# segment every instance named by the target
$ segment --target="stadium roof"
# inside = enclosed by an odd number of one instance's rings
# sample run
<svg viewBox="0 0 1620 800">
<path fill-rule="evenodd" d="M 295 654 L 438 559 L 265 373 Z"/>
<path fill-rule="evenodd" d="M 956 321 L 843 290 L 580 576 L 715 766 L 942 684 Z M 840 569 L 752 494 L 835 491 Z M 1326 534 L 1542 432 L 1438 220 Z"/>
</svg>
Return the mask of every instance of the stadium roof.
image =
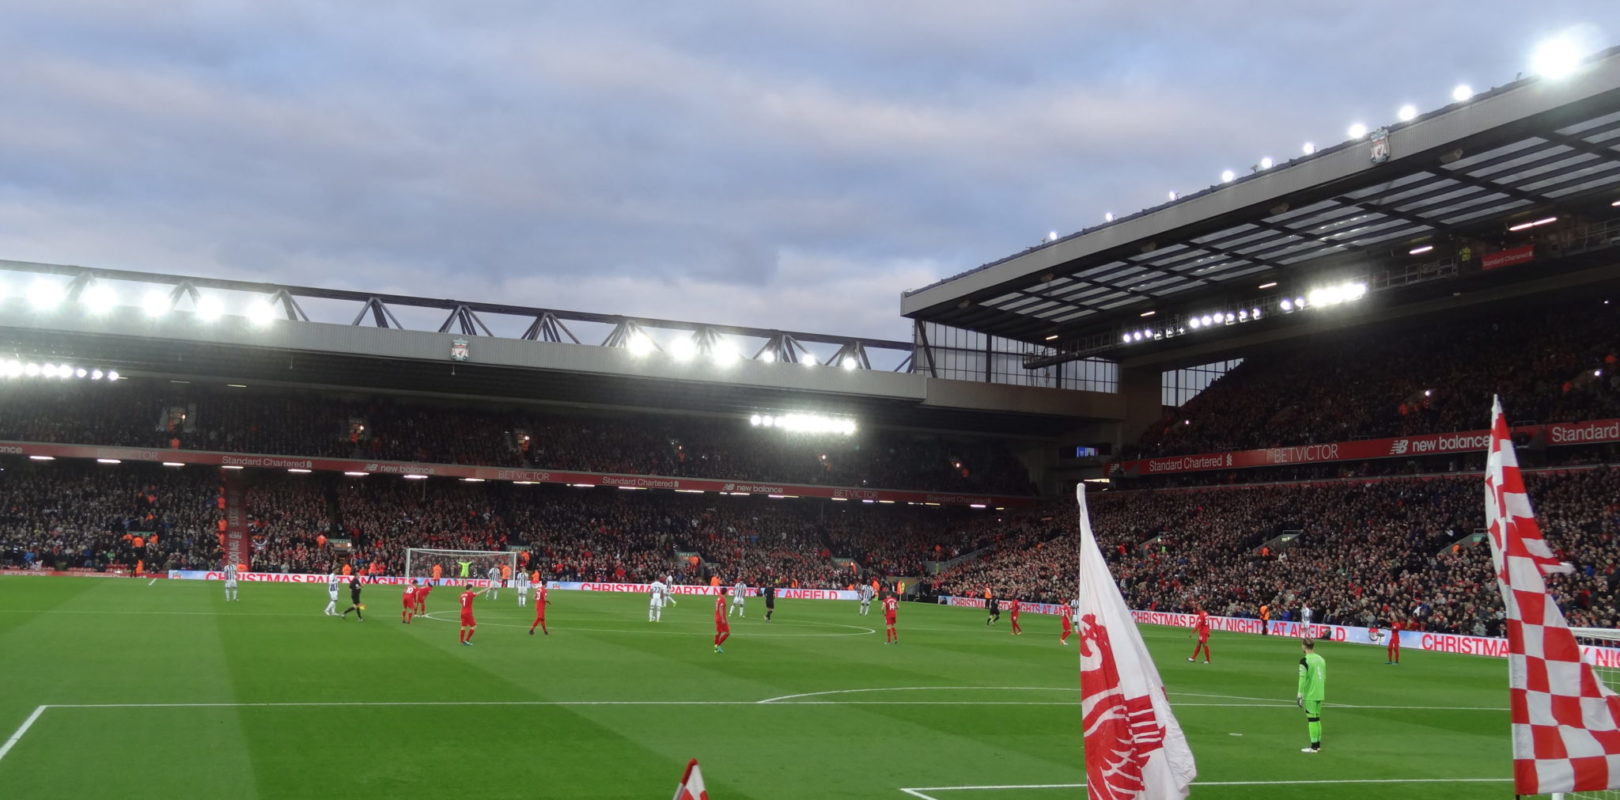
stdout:
<svg viewBox="0 0 1620 800">
<path fill-rule="evenodd" d="M 1043 363 L 1125 349 L 1132 330 L 1145 328 L 1149 338 L 1183 335 L 1213 306 L 1269 320 L 1295 307 L 1288 301 L 1328 278 L 1369 282 L 1375 292 L 1417 282 L 1390 278 L 1392 268 L 1419 274 L 1430 263 L 1456 269 L 1464 247 L 1478 253 L 1513 246 L 1506 229 L 1556 218 L 1614 220 L 1620 185 L 1620 56 L 1619 48 L 1596 55 L 1571 77 L 1521 80 L 1378 131 L 1135 214 L 1067 236 L 904 295 L 904 316 L 1053 348 L 1059 353 Z"/>
</svg>

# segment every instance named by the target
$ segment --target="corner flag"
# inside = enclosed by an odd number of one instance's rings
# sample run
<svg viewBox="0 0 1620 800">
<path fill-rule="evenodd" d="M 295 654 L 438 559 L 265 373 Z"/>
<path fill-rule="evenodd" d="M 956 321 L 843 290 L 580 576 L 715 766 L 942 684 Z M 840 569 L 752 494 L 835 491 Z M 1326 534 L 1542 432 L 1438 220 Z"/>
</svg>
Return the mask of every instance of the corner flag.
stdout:
<svg viewBox="0 0 1620 800">
<path fill-rule="evenodd" d="M 709 800 L 697 759 L 692 759 L 689 763 L 672 800 Z"/>
<path fill-rule="evenodd" d="M 1515 792 L 1522 795 L 1598 791 L 1620 786 L 1620 698 L 1599 681 L 1592 666 L 1582 659 L 1580 649 L 1562 613 L 1547 591 L 1544 574 L 1571 571 L 1570 565 L 1559 561 L 1543 538 L 1526 493 L 1500 398 L 1493 404 L 1490 448 L 1485 475 L 1485 507 L 1493 562 L 1506 609 L 1509 646 L 1511 727 L 1513 749 Z"/>
<path fill-rule="evenodd" d="M 1196 775 L 1195 759 L 1165 697 L 1162 681 L 1094 539 L 1086 503 L 1084 482 L 1077 487 L 1080 533 L 1078 626 L 1087 787 L 1089 800 L 1182 800 Z"/>
</svg>

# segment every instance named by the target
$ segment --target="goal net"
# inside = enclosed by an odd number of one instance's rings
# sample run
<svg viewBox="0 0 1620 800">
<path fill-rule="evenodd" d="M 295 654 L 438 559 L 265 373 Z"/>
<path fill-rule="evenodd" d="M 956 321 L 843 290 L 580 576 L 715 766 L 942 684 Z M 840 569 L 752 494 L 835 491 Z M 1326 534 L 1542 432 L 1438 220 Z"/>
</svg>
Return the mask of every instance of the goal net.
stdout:
<svg viewBox="0 0 1620 800">
<path fill-rule="evenodd" d="M 1613 691 L 1620 692 L 1620 630 L 1601 628 L 1578 628 L 1571 628 L 1583 653 L 1583 660 L 1592 665 L 1599 680 Z M 1553 796 L 1567 800 L 1620 800 L 1620 790 L 1612 790 L 1573 793 Z"/>
<path fill-rule="evenodd" d="M 507 568 L 504 574 L 515 576 L 518 568 L 516 551 L 482 551 L 411 548 L 406 552 L 405 573 L 406 578 L 431 580 L 437 576 L 442 583 L 457 583 L 474 580 L 482 588 L 490 578 L 492 569 L 497 579 L 503 574 L 502 566 Z"/>
</svg>

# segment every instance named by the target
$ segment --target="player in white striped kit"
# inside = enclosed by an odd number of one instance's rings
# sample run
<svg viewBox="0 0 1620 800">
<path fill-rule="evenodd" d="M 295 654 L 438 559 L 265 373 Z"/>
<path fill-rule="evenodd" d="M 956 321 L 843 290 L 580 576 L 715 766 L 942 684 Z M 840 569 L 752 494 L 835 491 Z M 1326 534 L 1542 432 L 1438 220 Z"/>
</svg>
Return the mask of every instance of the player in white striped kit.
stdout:
<svg viewBox="0 0 1620 800">
<path fill-rule="evenodd" d="M 650 602 L 648 616 L 650 622 L 661 622 L 661 613 L 668 596 L 668 587 L 663 581 L 655 579 L 650 586 Z"/>
<path fill-rule="evenodd" d="M 663 582 L 668 588 L 666 592 L 666 605 L 670 607 L 678 606 L 673 589 L 675 585 L 672 574 L 666 576 Z"/>
<path fill-rule="evenodd" d="M 487 575 L 489 581 L 489 585 L 485 592 L 491 601 L 498 599 L 499 592 L 502 582 L 500 569 L 498 566 L 489 568 Z"/>
<path fill-rule="evenodd" d="M 334 572 L 329 574 L 328 583 L 327 587 L 329 596 L 329 601 L 324 612 L 328 616 L 336 616 L 337 612 L 335 607 L 338 599 L 340 583 L 338 574 Z"/>
<path fill-rule="evenodd" d="M 514 579 L 514 584 L 517 594 L 519 607 L 526 607 L 528 600 L 528 591 L 530 587 L 530 579 L 528 573 L 523 571 L 518 571 Z"/>
<path fill-rule="evenodd" d="M 229 563 L 225 566 L 224 573 L 224 585 L 225 599 L 228 601 L 237 601 L 237 588 L 238 584 L 237 575 L 237 566 L 233 563 Z"/>
<path fill-rule="evenodd" d="M 859 616 L 868 616 L 873 596 L 873 592 L 869 584 L 863 583 L 859 588 L 858 592 L 859 596 Z"/>
<path fill-rule="evenodd" d="M 739 617 L 745 617 L 745 607 L 744 600 L 746 595 L 747 587 L 743 581 L 739 580 L 733 588 L 733 595 L 728 617 L 734 614 Z"/>
</svg>

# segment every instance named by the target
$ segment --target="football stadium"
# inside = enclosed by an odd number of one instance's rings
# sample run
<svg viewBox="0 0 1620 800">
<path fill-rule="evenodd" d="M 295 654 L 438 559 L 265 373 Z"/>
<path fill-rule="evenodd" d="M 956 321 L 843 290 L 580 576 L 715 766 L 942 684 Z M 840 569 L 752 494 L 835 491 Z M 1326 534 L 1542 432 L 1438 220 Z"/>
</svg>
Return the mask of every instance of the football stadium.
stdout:
<svg viewBox="0 0 1620 800">
<path fill-rule="evenodd" d="M 1616 797 L 1620 765 L 1620 609 L 1620 49 L 1410 112 L 1135 213 L 1112 216 L 899 297 L 906 339 L 731 325 L 720 307 L 670 319 L 555 308 L 519 297 L 450 298 L 83 265 L 0 260 L 0 798 L 659 797 L 696 797 L 1035 800 L 1060 797 L 1341 798 Z"/>
</svg>

